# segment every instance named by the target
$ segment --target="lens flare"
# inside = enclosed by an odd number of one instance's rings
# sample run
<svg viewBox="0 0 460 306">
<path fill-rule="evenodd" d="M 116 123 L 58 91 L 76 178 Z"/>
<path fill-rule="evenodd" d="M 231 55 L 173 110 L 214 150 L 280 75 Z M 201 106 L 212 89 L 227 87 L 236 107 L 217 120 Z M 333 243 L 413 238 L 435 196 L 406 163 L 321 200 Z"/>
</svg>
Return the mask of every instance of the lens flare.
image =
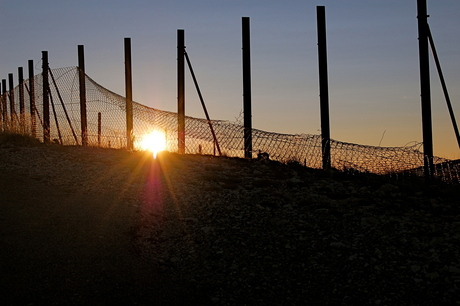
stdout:
<svg viewBox="0 0 460 306">
<path fill-rule="evenodd" d="M 140 141 L 139 144 L 141 150 L 149 151 L 153 153 L 153 158 L 156 158 L 157 154 L 158 153 L 165 150 L 166 148 L 166 136 L 164 132 L 156 130 L 155 130 L 150 133 L 143 136 Z"/>
</svg>

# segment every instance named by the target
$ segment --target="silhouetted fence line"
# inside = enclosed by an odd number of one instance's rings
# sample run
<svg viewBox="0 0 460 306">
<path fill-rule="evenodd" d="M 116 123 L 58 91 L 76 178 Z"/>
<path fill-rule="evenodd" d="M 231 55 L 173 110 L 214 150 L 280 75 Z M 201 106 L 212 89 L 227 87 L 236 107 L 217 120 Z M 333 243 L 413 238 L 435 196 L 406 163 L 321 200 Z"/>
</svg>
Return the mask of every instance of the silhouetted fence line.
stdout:
<svg viewBox="0 0 460 306">
<path fill-rule="evenodd" d="M 420 149 L 423 144 L 419 143 L 403 147 L 386 147 L 362 145 L 330 140 L 331 156 L 331 167 L 341 170 L 346 170 L 384 174 L 412 173 L 418 175 L 423 175 L 424 156 Z M 115 148 L 127 148 L 126 117 L 126 99 L 96 83 L 93 79 L 85 74 L 87 125 L 87 145 Z M 49 90 L 52 113 L 49 123 L 50 141 L 66 145 L 82 145 L 82 136 L 75 132 L 81 127 L 79 72 L 78 66 L 53 69 L 49 72 L 50 86 Z M 322 135 L 304 134 L 282 134 L 253 129 L 252 134 L 253 158 L 257 157 L 257 151 L 269 153 L 270 159 L 282 162 L 296 162 L 311 168 L 322 169 Z M 3 131 L 33 135 L 44 142 L 43 115 L 43 74 L 38 74 L 22 83 L 26 89 L 21 110 L 21 116 L 11 115 L 8 105 L 10 98 L 19 94 L 20 85 L 16 86 L 12 92 L 3 91 L 0 106 L 0 129 Z M 138 142 L 142 136 L 154 130 L 164 131 L 167 138 L 167 151 L 178 152 L 178 118 L 177 113 L 159 110 L 133 101 L 133 133 L 134 149 L 138 148 Z M 185 153 L 216 154 L 215 141 L 207 119 L 196 118 L 185 116 Z M 222 154 L 231 157 L 245 157 L 244 144 L 244 125 L 224 120 L 211 120 L 215 135 L 219 143 Z M 458 162 L 434 156 L 435 165 L 434 175 L 445 181 L 459 183 L 460 167 Z M 34 94 L 30 93 L 30 88 L 34 88 Z M 35 103 L 29 103 L 32 96 Z"/>
</svg>

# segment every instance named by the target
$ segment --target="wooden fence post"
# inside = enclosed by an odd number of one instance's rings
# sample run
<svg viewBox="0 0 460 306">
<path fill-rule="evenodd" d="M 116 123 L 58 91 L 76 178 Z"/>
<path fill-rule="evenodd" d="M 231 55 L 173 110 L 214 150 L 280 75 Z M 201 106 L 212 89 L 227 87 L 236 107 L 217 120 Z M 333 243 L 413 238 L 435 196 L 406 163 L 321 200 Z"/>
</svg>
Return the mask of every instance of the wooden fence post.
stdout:
<svg viewBox="0 0 460 306">
<path fill-rule="evenodd" d="M 125 64 L 125 80 L 126 102 L 126 126 L 127 148 L 129 150 L 133 150 L 133 112 L 132 89 L 132 77 L 131 54 L 131 38 L 124 38 Z"/>
<path fill-rule="evenodd" d="M 1 87 L 1 81 L 0 84 L 0 131 L 3 131 L 4 129 L 4 120 L 3 113 L 4 115 L 3 108 L 3 96 L 1 94 L 2 90 L 1 92 L 2 85 Z"/>
<path fill-rule="evenodd" d="M 185 46 L 184 29 L 177 29 L 177 69 L 178 103 L 178 154 L 185 154 L 185 63 L 184 59 L 185 55 Z"/>
<path fill-rule="evenodd" d="M 14 87 L 13 74 L 11 73 L 8 74 L 9 82 L 9 92 L 10 110 L 10 117 L 12 126 L 15 126 L 15 118 L 16 114 L 15 107 L 15 102 Z"/>
<path fill-rule="evenodd" d="M 244 123 L 244 158 L 252 158 L 252 110 L 251 87 L 251 75 L 250 42 L 250 17 L 242 17 L 242 54 L 243 76 L 243 101 Z"/>
<path fill-rule="evenodd" d="M 49 86 L 48 71 L 49 67 L 48 60 L 48 51 L 42 51 L 42 68 L 43 90 L 43 137 L 44 143 L 50 143 L 50 114 L 49 93 Z"/>
<path fill-rule="evenodd" d="M 432 129 L 431 106 L 430 76 L 429 65 L 429 55 L 428 34 L 427 9 L 426 0 L 417 0 L 419 44 L 419 55 L 420 77 L 421 96 L 422 118 L 423 145 L 424 155 L 424 174 L 426 178 L 431 178 L 434 174 Z"/>
<path fill-rule="evenodd" d="M 87 123 L 87 119 L 86 96 L 86 86 L 85 82 L 86 82 L 85 68 L 84 51 L 84 46 L 79 44 L 77 48 L 78 50 L 78 57 L 79 79 L 79 84 L 80 106 L 81 132 L 82 146 L 88 146 Z"/>
<path fill-rule="evenodd" d="M 33 60 L 29 60 L 28 63 L 29 85 L 29 98 L 30 104 L 31 126 L 31 131 L 32 137 L 36 138 L 36 117 L 35 109 L 36 111 L 35 98 L 35 90 L 34 73 L 34 69 Z"/>
<path fill-rule="evenodd" d="M 320 109 L 321 125 L 322 151 L 322 166 L 324 170 L 329 170 L 331 167 L 331 157 L 330 134 L 329 102 L 328 83 L 327 58 L 326 31 L 326 27 L 325 6 L 317 6 L 317 20 L 318 42 L 318 51 L 319 73 Z"/>
<path fill-rule="evenodd" d="M 9 126 L 8 123 L 9 120 L 8 119 L 7 100 L 6 87 L 6 79 L 2 79 L 2 92 L 3 114 L 3 120 L 4 130 L 7 131 L 8 131 Z"/>
<path fill-rule="evenodd" d="M 98 147 L 101 147 L 101 138 L 102 128 L 101 123 L 102 125 L 101 118 L 101 112 L 98 112 Z"/>
<path fill-rule="evenodd" d="M 18 67 L 18 79 L 19 93 L 19 97 L 20 119 L 19 121 L 21 133 L 25 133 L 26 129 L 25 128 L 25 115 L 24 94 L 24 86 L 23 67 Z"/>
</svg>

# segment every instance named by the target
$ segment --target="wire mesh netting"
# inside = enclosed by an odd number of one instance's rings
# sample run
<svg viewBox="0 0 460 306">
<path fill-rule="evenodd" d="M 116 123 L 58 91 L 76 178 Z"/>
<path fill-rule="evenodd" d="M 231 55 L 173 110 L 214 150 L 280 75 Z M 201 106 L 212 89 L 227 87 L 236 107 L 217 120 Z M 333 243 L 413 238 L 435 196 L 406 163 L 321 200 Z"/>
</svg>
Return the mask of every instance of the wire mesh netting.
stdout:
<svg viewBox="0 0 460 306">
<path fill-rule="evenodd" d="M 331 140 L 331 167 L 341 170 L 349 170 L 382 174 L 412 173 L 418 175 L 423 174 L 424 156 L 420 150 L 422 143 L 401 147 L 381 147 L 362 145 Z M 125 148 L 127 144 L 126 121 L 126 98 L 101 86 L 89 77 L 85 76 L 87 111 L 87 121 L 88 145 L 115 148 Z M 82 145 L 79 79 L 79 67 L 66 67 L 50 70 L 49 76 L 50 92 L 49 98 L 50 108 L 50 140 L 64 145 Z M 282 162 L 296 162 L 312 168 L 322 168 L 322 148 L 320 135 L 306 134 L 281 134 L 252 129 L 253 157 L 259 152 L 269 153 L 270 159 Z M 23 103 L 19 102 L 21 94 L 21 86 L 17 85 L 14 91 L 5 93 L 0 104 L 0 126 L 2 130 L 30 134 L 43 140 L 43 76 L 39 74 L 34 77 L 35 115 L 31 111 L 30 79 L 23 83 Z M 168 151 L 178 152 L 178 128 L 177 113 L 158 110 L 133 101 L 133 130 L 134 148 L 139 148 L 139 140 L 146 134 L 154 130 L 159 130 L 165 132 Z M 185 124 L 186 139 L 185 143 L 186 153 L 216 154 L 216 145 L 207 120 L 199 118 L 186 117 Z M 224 155 L 232 157 L 244 157 L 243 126 L 238 123 L 222 120 L 211 120 L 220 149 Z M 459 161 L 453 161 L 434 156 L 435 170 L 434 175 L 448 182 L 460 182 L 460 170 Z"/>
</svg>

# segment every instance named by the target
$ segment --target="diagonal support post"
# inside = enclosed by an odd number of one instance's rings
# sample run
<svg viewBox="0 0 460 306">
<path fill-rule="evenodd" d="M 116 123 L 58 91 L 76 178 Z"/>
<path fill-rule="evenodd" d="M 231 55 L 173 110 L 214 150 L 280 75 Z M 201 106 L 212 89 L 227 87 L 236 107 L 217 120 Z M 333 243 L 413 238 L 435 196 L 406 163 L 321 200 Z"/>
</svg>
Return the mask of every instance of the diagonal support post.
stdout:
<svg viewBox="0 0 460 306">
<path fill-rule="evenodd" d="M 432 53 L 437 69 L 440 80 L 445 98 L 450 116 L 451 120 L 454 130 L 459 148 L 460 148 L 460 136 L 458 126 L 456 121 L 455 116 L 450 99 L 450 98 L 445 81 L 443 74 L 438 56 L 432 36 L 430 28 L 428 24 L 427 25 L 427 31 L 429 42 L 431 47 Z"/>
<path fill-rule="evenodd" d="M 77 136 L 73 127 L 71 120 L 69 116 L 63 100 L 58 87 L 55 80 L 54 76 L 51 69 L 50 68 L 49 72 L 54 86 L 57 93 L 65 114 L 66 118 L 68 122 L 74 138 L 76 145 L 79 145 Z M 53 111 L 55 111 L 54 108 L 54 104 L 53 107 Z M 50 97 L 52 97 L 51 95 L 51 91 L 50 93 Z"/>
<path fill-rule="evenodd" d="M 193 80 L 202 106 L 209 126 L 215 143 L 220 157 L 221 156 L 222 156 L 221 150 L 211 121 L 203 98 L 192 66 L 188 55 L 186 51 L 184 51 L 184 54 Z"/>
</svg>

